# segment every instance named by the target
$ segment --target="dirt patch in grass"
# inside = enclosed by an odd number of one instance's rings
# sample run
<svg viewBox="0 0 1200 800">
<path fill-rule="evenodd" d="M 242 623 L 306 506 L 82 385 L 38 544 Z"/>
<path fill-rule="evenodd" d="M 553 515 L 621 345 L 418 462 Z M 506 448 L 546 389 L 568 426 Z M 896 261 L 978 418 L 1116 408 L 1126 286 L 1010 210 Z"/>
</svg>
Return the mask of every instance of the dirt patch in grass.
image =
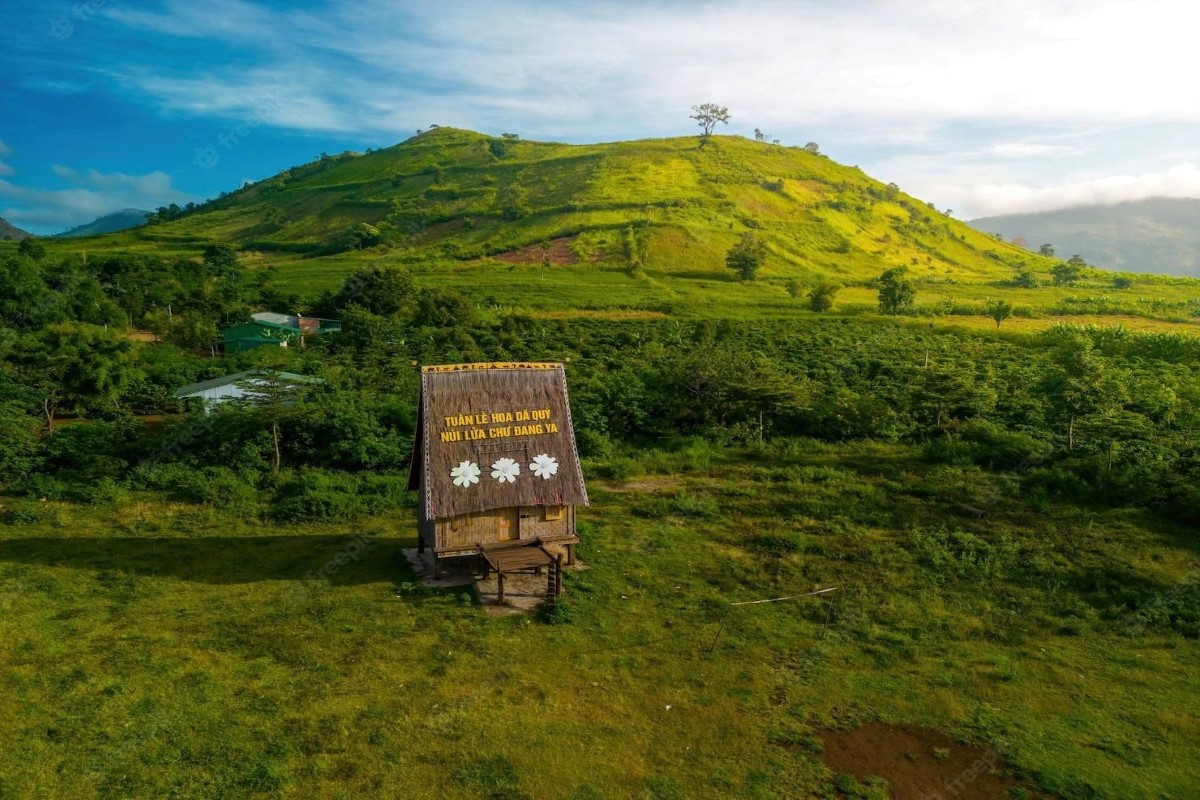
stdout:
<svg viewBox="0 0 1200 800">
<path fill-rule="evenodd" d="M 827 767 L 839 776 L 848 775 L 862 781 L 873 776 L 886 779 L 891 800 L 1011 800 L 1015 795 L 1046 800 L 1049 796 L 1033 791 L 1029 785 L 1010 777 L 1011 769 L 997 751 L 985 747 L 965 745 L 940 732 L 916 727 L 870 723 L 853 731 L 821 733 L 824 747 L 821 758 Z M 1024 790 L 1024 795 L 1010 793 L 1015 787 Z"/>
<path fill-rule="evenodd" d="M 491 256 L 497 260 L 517 264 L 533 265 L 542 264 L 544 257 L 548 263 L 554 265 L 571 265 L 577 263 L 578 259 L 570 247 L 577 237 L 572 236 L 555 239 L 548 242 L 548 249 L 544 249 L 541 243 L 531 245 Z"/>
<path fill-rule="evenodd" d="M 637 480 L 608 487 L 613 491 L 644 494 L 676 490 L 681 484 L 680 478 L 673 476 L 658 476 L 644 478 Z"/>
</svg>

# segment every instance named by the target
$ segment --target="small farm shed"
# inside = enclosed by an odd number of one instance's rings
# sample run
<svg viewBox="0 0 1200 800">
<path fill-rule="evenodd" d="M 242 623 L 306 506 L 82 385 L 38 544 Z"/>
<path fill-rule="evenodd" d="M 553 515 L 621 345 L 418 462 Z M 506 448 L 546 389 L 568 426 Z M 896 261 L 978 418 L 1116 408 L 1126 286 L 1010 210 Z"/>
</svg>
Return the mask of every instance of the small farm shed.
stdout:
<svg viewBox="0 0 1200 800">
<path fill-rule="evenodd" d="M 252 320 L 256 322 L 263 322 L 293 328 L 305 336 L 316 335 L 324 335 L 341 330 L 341 322 L 336 320 L 293 314 L 286 314 L 275 312 L 256 312 L 251 315 Z"/>
<path fill-rule="evenodd" d="M 422 367 L 418 420 L 408 487 L 421 493 L 418 508 L 419 550 L 432 549 L 436 573 L 441 558 L 482 555 L 486 565 L 503 575 L 505 564 L 536 567 L 541 558 L 535 551 L 564 556 L 572 564 L 577 538 L 575 508 L 588 502 L 575 441 L 563 365 L 556 363 L 484 363 Z"/>
</svg>

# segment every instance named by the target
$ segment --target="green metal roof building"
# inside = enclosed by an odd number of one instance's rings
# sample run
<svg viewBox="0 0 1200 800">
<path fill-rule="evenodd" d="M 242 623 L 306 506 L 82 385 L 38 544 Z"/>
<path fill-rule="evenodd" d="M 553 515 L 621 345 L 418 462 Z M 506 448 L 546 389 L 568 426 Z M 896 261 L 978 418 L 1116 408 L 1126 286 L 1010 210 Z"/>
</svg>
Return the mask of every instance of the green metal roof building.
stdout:
<svg viewBox="0 0 1200 800">
<path fill-rule="evenodd" d="M 298 343 L 302 334 L 298 328 L 259 320 L 256 320 L 225 329 L 220 333 L 224 352 L 229 353 L 241 352 L 266 346 L 287 347 L 294 343 Z"/>
</svg>

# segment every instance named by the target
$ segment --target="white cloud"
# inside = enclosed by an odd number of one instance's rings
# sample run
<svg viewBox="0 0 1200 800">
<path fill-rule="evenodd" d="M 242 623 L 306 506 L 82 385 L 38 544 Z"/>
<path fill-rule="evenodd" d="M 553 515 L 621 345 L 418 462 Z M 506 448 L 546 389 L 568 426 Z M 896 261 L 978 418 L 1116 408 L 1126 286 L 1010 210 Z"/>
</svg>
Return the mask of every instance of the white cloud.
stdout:
<svg viewBox="0 0 1200 800">
<path fill-rule="evenodd" d="M 1190 171 L 1200 151 L 1200 94 L 1179 89 L 1194 71 L 1193 8 L 1179 0 L 855 0 L 724 0 L 720 2 L 566 2 L 442 0 L 435 4 L 373 0 L 325 4 L 320 11 L 280 10 L 252 0 L 168 1 L 148 11 L 124 4 L 103 9 L 106 19 L 157 46 L 128 49 L 103 72 L 168 112 L 231 126 L 251 119 L 281 128 L 358 137 L 368 142 L 393 141 L 432 123 L 574 141 L 690 133 L 689 106 L 710 100 L 730 106 L 733 132 L 759 127 L 790 144 L 816 139 L 827 153 L 967 216 L 1168 194 L 1199 194 Z M 1115 130 L 1178 127 L 1174 140 L 1149 134 L 1120 153 L 1103 145 Z M 212 50 L 206 65 L 172 67 L 162 43 Z"/>
<path fill-rule="evenodd" d="M 320 113 L 298 113 L 278 124 L 313 129 L 409 131 L 443 102 L 470 125 L 529 122 L 583 135 L 605 122 L 677 129 L 688 105 L 710 99 L 729 104 L 736 118 L 794 130 L 823 119 L 854 114 L 932 119 L 1114 120 L 1154 117 L 1200 120 L 1200 97 L 1179 90 L 1175 77 L 1192 73 L 1192 28 L 1181 23 L 1179 3 L 1168 0 L 1137 2 L 882 2 L 836 4 L 735 0 L 718 4 L 578 4 L 441 2 L 433 6 L 370 0 L 331 8 L 320 16 L 225 0 L 215 8 L 174 0 L 164 13 L 113 9 L 107 15 L 125 25 L 177 37 L 210 37 L 238 47 L 253 39 L 257 69 L 246 70 L 243 59 L 202 79 L 133 76 L 138 85 L 177 109 L 244 113 L 262 92 L 287 84 L 290 99 Z M 371 111 L 382 103 L 394 111 L 383 116 Z"/>
<path fill-rule="evenodd" d="M 1002 142 L 988 148 L 987 153 L 998 158 L 1015 159 L 1058 157 L 1076 155 L 1081 152 L 1081 148 L 1069 145 L 1034 142 Z"/>
<path fill-rule="evenodd" d="M 1016 183 L 983 183 L 967 186 L 951 184 L 931 188 L 938 197 L 947 198 L 958 207 L 970 208 L 973 216 L 988 216 L 1049 210 L 1082 205 L 1105 205 L 1154 197 L 1200 197 L 1200 169 L 1194 163 L 1180 163 L 1166 170 L 1132 175 L 1115 175 L 1048 185 L 1031 185 Z"/>
<path fill-rule="evenodd" d="M 125 208 L 153 208 L 173 202 L 182 203 L 199 199 L 172 186 L 171 178 L 160 170 L 139 176 L 119 173 L 102 173 L 93 169 L 82 172 L 66 166 L 54 165 L 51 170 L 69 185 L 64 189 L 47 189 L 26 187 L 0 179 L 0 197 L 18 204 L 0 211 L 1 216 L 34 232 L 43 233 L 55 232 Z"/>
<path fill-rule="evenodd" d="M 14 168 L 9 165 L 2 160 L 5 157 L 11 155 L 12 149 L 2 140 L 0 140 L 0 177 L 12 175 L 15 171 Z"/>
</svg>

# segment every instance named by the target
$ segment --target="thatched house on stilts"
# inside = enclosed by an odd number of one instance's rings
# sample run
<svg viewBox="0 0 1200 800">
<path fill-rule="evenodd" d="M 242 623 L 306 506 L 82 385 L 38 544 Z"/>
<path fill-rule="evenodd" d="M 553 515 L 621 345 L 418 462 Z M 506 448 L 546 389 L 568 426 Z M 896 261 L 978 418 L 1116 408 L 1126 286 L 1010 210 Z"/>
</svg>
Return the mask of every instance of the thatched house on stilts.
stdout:
<svg viewBox="0 0 1200 800">
<path fill-rule="evenodd" d="M 548 569 L 553 595 L 562 589 L 558 569 L 573 562 L 577 541 L 575 507 L 589 504 L 574 437 L 563 365 L 555 363 L 488 363 L 422 367 L 417 433 L 414 442 L 409 488 L 420 492 L 418 511 L 419 551 L 432 550 L 435 576 L 440 573 L 440 559 L 465 556 L 482 557 L 485 574 L 491 569 L 500 574 L 501 600 L 505 572 Z"/>
</svg>

